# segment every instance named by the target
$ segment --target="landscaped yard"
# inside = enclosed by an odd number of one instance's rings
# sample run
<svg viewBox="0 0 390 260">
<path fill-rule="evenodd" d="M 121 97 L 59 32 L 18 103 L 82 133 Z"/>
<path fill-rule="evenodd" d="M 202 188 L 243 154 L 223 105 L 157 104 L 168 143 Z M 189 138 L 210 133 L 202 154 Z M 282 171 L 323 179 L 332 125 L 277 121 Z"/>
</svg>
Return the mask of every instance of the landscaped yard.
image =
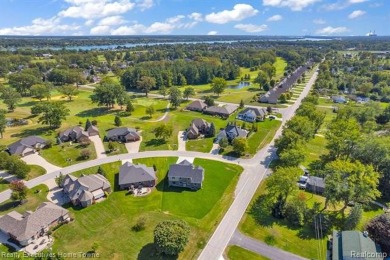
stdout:
<svg viewBox="0 0 390 260">
<path fill-rule="evenodd" d="M 167 158 L 159 158 L 137 159 L 133 163 L 143 163 L 149 166 L 155 165 L 157 169 L 158 185 L 147 197 L 134 197 L 125 191 L 117 191 L 116 187 L 120 162 L 102 166 L 108 179 L 114 187 L 115 191 L 104 201 L 87 208 L 81 209 L 69 207 L 72 216 L 76 220 L 71 223 L 63 226 L 54 232 L 55 242 L 53 246 L 53 251 L 68 252 L 89 252 L 94 242 L 99 244 L 98 252 L 102 259 L 152 259 L 153 245 L 153 229 L 159 222 L 169 219 L 183 219 L 189 223 L 191 227 L 190 241 L 185 250 L 178 258 L 183 259 L 194 259 L 207 240 L 211 233 L 227 210 L 233 198 L 234 187 L 242 170 L 240 166 L 205 160 L 196 159 L 194 164 L 202 166 L 205 170 L 204 188 L 198 191 L 176 190 L 168 189 L 164 184 L 169 165 L 177 162 L 177 156 Z M 145 218 L 146 224 L 146 229 L 137 233 L 131 229 L 141 217 Z M 76 175 L 96 173 L 97 167 L 93 167 L 73 174 Z M 219 169 L 225 169 L 224 173 Z"/>
<path fill-rule="evenodd" d="M 46 170 L 42 167 L 37 165 L 30 165 L 31 169 L 29 173 L 27 175 L 25 179 L 26 180 L 28 180 L 38 177 L 38 176 L 46 174 Z"/>
<path fill-rule="evenodd" d="M 248 143 L 249 149 L 248 151 L 250 155 L 253 155 L 260 149 L 270 142 L 279 128 L 281 124 L 281 121 L 277 120 L 264 119 L 266 121 L 257 123 L 258 127 L 258 131 L 253 133 L 248 139 Z"/>
<path fill-rule="evenodd" d="M 211 151 L 213 144 L 213 139 L 215 138 L 201 138 L 203 139 L 188 140 L 186 143 L 186 150 L 191 151 L 196 151 L 201 152 L 208 153 Z"/>
<path fill-rule="evenodd" d="M 325 146 L 326 146 L 326 141 L 325 137 L 321 136 L 316 136 L 308 142 L 307 142 L 304 149 L 305 159 L 303 163 L 302 161 L 302 165 L 306 167 L 309 167 L 310 163 L 319 159 L 320 159 L 320 156 L 328 153 L 328 151 Z M 311 169 L 314 170 L 316 169 Z"/>
<path fill-rule="evenodd" d="M 235 245 L 234 246 L 230 246 L 226 249 L 228 260 L 269 260 L 269 258 L 262 256 L 259 255 L 253 252 Z"/>
</svg>

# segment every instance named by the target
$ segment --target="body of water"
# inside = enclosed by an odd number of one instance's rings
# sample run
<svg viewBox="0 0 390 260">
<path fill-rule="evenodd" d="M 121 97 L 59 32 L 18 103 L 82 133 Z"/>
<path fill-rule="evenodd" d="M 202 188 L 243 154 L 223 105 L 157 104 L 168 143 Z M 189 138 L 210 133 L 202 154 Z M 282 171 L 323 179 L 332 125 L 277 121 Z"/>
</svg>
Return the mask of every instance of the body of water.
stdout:
<svg viewBox="0 0 390 260">
<path fill-rule="evenodd" d="M 231 89 L 241 89 L 250 85 L 252 83 L 248 82 L 241 82 L 237 85 L 230 85 L 226 88 Z"/>
</svg>

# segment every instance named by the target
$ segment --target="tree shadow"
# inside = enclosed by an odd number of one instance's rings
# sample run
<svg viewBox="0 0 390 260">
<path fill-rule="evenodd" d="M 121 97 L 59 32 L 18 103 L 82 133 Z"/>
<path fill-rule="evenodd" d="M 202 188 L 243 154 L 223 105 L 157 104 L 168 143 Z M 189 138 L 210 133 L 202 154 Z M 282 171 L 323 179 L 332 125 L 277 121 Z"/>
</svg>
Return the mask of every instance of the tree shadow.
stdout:
<svg viewBox="0 0 390 260">
<path fill-rule="evenodd" d="M 247 91 L 252 92 L 257 92 L 261 90 L 261 89 L 253 87 L 251 87 L 247 89 Z"/>
<path fill-rule="evenodd" d="M 35 135 L 44 136 L 51 136 L 54 130 L 53 128 L 47 127 L 39 127 L 41 128 L 31 129 L 25 129 L 20 132 L 16 133 L 11 135 L 11 137 L 17 137 L 21 138 Z"/>
<path fill-rule="evenodd" d="M 152 139 L 150 140 L 145 142 L 145 146 L 158 146 L 162 145 L 166 143 L 166 140 L 162 139 Z"/>
<path fill-rule="evenodd" d="M 250 208 L 248 214 L 252 216 L 257 224 L 258 224 L 265 227 L 272 227 L 274 223 L 275 225 L 279 220 L 271 216 L 271 211 L 269 207 L 267 205 L 266 199 L 266 195 L 260 195 L 253 203 Z"/>
<path fill-rule="evenodd" d="M 104 107 L 96 107 L 98 108 L 93 108 L 88 110 L 84 110 L 76 114 L 76 116 L 83 117 L 96 117 L 104 115 L 112 114 L 121 111 L 118 109 L 111 109 Z"/>
<path fill-rule="evenodd" d="M 3 204 L 0 204 L 0 211 L 2 212 L 7 211 L 20 205 L 20 202 L 16 201 L 10 201 L 12 202 L 7 202 Z"/>
<path fill-rule="evenodd" d="M 37 104 L 38 103 L 42 103 L 38 101 L 38 100 L 36 101 L 31 101 L 23 103 L 18 104 L 18 107 L 31 107 Z"/>
<path fill-rule="evenodd" d="M 178 256 L 169 256 L 164 254 L 160 254 L 158 253 L 154 244 L 155 243 L 149 243 L 142 247 L 137 257 L 137 260 L 173 260 L 178 259 Z"/>
<path fill-rule="evenodd" d="M 149 120 L 153 117 L 149 116 L 144 116 L 139 119 L 141 120 Z"/>
</svg>

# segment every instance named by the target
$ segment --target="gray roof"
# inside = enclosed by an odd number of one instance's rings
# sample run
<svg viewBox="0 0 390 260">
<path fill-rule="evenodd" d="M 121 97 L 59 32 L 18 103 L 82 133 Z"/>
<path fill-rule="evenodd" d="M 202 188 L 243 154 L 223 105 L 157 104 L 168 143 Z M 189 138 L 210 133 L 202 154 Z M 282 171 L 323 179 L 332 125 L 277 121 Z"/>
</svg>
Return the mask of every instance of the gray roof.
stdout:
<svg viewBox="0 0 390 260">
<path fill-rule="evenodd" d="M 106 190 L 104 189 L 110 188 L 110 184 L 108 180 L 103 176 L 99 174 L 90 174 L 92 175 L 87 175 L 77 178 L 71 175 L 66 175 L 63 182 L 63 189 L 68 195 L 71 200 L 79 199 L 80 201 L 84 201 L 88 200 L 92 198 L 92 192 L 101 189 Z"/>
<path fill-rule="evenodd" d="M 228 125 L 225 129 L 226 133 L 229 133 L 235 136 L 236 137 L 247 137 L 248 133 L 249 132 L 235 125 Z"/>
<path fill-rule="evenodd" d="M 209 123 L 205 120 L 200 118 L 195 118 L 197 119 L 192 120 L 191 125 L 195 125 L 198 128 L 207 127 L 211 124 Z"/>
<path fill-rule="evenodd" d="M 203 110 L 203 109 L 207 107 L 207 103 L 206 105 L 202 100 L 196 100 L 192 102 L 186 107 L 186 108 L 190 110 L 193 109 Z"/>
<path fill-rule="evenodd" d="M 323 178 L 314 176 L 310 176 L 308 179 L 307 183 L 310 185 L 317 187 L 320 187 L 325 188 L 325 183 Z"/>
<path fill-rule="evenodd" d="M 60 133 L 60 135 L 59 135 L 61 138 L 65 136 L 68 137 L 72 134 L 74 134 L 74 136 L 77 140 L 78 139 L 82 136 L 87 136 L 89 135 L 88 132 L 84 131 L 84 129 L 80 126 L 76 126 L 69 128 Z"/>
<path fill-rule="evenodd" d="M 121 127 L 119 128 L 115 128 L 108 131 L 107 132 L 107 138 L 110 138 L 116 136 L 125 136 L 129 134 L 129 133 L 133 135 L 136 134 L 138 136 L 139 136 L 136 130 L 136 129 L 125 127 Z"/>
<path fill-rule="evenodd" d="M 96 127 L 98 126 L 91 125 L 87 130 L 87 131 L 89 134 L 94 131 L 99 132 L 98 128 Z"/>
<path fill-rule="evenodd" d="M 168 177 L 174 177 L 191 178 L 191 182 L 194 183 L 202 183 L 202 182 L 204 178 L 204 169 L 200 166 L 195 166 L 191 163 L 186 160 L 184 160 L 178 164 L 174 164 L 170 166 L 168 174 Z"/>
<path fill-rule="evenodd" d="M 239 115 L 249 113 L 254 113 L 255 116 L 265 116 L 267 113 L 266 109 L 262 108 L 255 108 L 249 107 L 247 108 L 246 108 L 242 111 L 239 113 Z"/>
<path fill-rule="evenodd" d="M 138 164 L 136 165 L 129 162 L 124 163 L 120 168 L 119 175 L 119 182 L 118 180 L 119 185 L 149 181 L 157 180 L 156 179 L 156 175 L 153 168 L 142 164 Z"/>
<path fill-rule="evenodd" d="M 333 232 L 332 260 L 342 260 L 365 259 L 369 259 L 378 260 L 384 258 L 376 257 L 354 257 L 350 252 L 365 253 L 380 253 L 381 251 L 380 247 L 376 244 L 374 242 L 371 238 L 359 231 L 344 231 L 340 232 L 334 231 Z"/>
<path fill-rule="evenodd" d="M 223 115 L 229 115 L 236 111 L 238 108 L 238 106 L 227 104 L 229 105 L 219 106 L 213 106 L 206 108 L 205 112 L 212 113 Z"/>
<path fill-rule="evenodd" d="M 5 232 L 13 235 L 20 241 L 26 240 L 30 238 L 40 231 L 44 227 L 46 227 L 63 216 L 68 214 L 69 211 L 50 202 L 43 202 L 38 208 L 35 212 L 28 212 L 24 216 L 20 214 L 15 211 L 9 213 L 5 215 L 0 218 L 0 229 Z"/>
<path fill-rule="evenodd" d="M 8 148 L 8 152 L 9 150 L 10 154 L 14 154 L 18 155 L 22 154 L 25 149 L 28 148 L 36 148 L 34 147 L 38 144 L 46 144 L 47 142 L 46 140 L 38 136 L 30 136 L 20 139 L 19 141 L 12 143 Z"/>
</svg>

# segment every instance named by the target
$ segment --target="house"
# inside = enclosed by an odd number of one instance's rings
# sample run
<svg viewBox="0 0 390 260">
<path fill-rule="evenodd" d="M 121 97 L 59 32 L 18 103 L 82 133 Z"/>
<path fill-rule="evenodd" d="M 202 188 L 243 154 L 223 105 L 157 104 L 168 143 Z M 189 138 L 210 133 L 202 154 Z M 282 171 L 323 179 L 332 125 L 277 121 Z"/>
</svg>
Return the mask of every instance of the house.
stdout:
<svg viewBox="0 0 390 260">
<path fill-rule="evenodd" d="M 332 96 L 332 99 L 334 103 L 337 103 L 342 104 L 347 103 L 346 98 L 342 96 Z"/>
<path fill-rule="evenodd" d="M 202 112 L 207 106 L 208 105 L 201 100 L 195 100 L 186 107 L 187 110 L 196 111 Z"/>
<path fill-rule="evenodd" d="M 122 190 L 132 187 L 136 188 L 141 187 L 155 187 L 157 178 L 153 168 L 142 164 L 134 164 L 127 162 L 120 167 L 118 184 Z"/>
<path fill-rule="evenodd" d="M 240 127 L 233 124 L 228 124 L 225 129 L 221 130 L 220 132 L 215 139 L 214 143 L 219 143 L 219 141 L 223 138 L 227 138 L 229 142 L 232 142 L 235 138 L 240 137 L 246 138 L 248 136 L 249 132 L 246 130 L 240 128 Z"/>
<path fill-rule="evenodd" d="M 87 130 L 88 135 L 90 136 L 94 136 L 99 135 L 99 131 L 97 127 L 93 125 L 91 125 Z"/>
<path fill-rule="evenodd" d="M 62 184 L 63 190 L 66 196 L 68 196 L 74 206 L 81 205 L 82 207 L 86 207 L 91 205 L 95 203 L 99 199 L 104 197 L 106 193 L 111 193 L 111 186 L 108 180 L 103 176 L 99 174 L 92 174 L 90 175 L 85 175 L 79 178 L 77 178 L 71 175 L 66 175 Z"/>
<path fill-rule="evenodd" d="M 204 111 L 205 114 L 215 115 L 219 116 L 223 118 L 227 118 L 228 117 L 238 109 L 238 106 L 229 104 L 228 105 L 220 106 L 215 106 L 207 107 Z"/>
<path fill-rule="evenodd" d="M 75 142 L 81 141 L 79 140 L 83 138 L 88 138 L 89 136 L 88 132 L 84 130 L 81 126 L 76 126 L 67 129 L 59 134 L 59 138 L 62 142 L 66 142 L 70 141 Z"/>
<path fill-rule="evenodd" d="M 204 179 L 204 169 L 199 166 L 195 166 L 191 163 L 185 160 L 178 164 L 174 164 L 170 166 L 168 174 L 168 180 L 169 186 L 188 188 L 193 190 L 197 190 L 202 188 L 202 184 Z"/>
<path fill-rule="evenodd" d="M 262 121 L 264 120 L 266 115 L 267 115 L 267 112 L 265 108 L 246 108 L 238 114 L 237 118 L 241 120 L 249 122 Z"/>
<path fill-rule="evenodd" d="M 1 217 L 0 218 L 0 230 L 5 236 L 10 237 L 10 240 L 15 242 L 22 246 L 26 246 L 33 243 L 37 239 L 42 236 L 46 235 L 50 228 L 70 220 L 69 215 L 67 210 L 50 202 L 44 202 L 39 206 L 35 212 L 27 211 L 23 215 L 15 211 L 13 211 Z"/>
<path fill-rule="evenodd" d="M 339 260 L 362 259 L 369 259 L 376 260 L 383 259 L 384 255 L 381 250 L 380 246 L 378 245 L 369 237 L 367 232 L 363 233 L 359 231 L 338 231 L 334 230 L 330 245 L 331 256 L 330 259 L 333 260 Z"/>
<path fill-rule="evenodd" d="M 35 153 L 38 150 L 43 148 L 47 146 L 47 141 L 44 139 L 38 136 L 30 136 L 20 139 L 19 141 L 12 143 L 9 147 L 8 145 L 7 151 L 12 155 L 24 156 Z"/>
<path fill-rule="evenodd" d="M 136 129 L 124 127 L 119 127 L 121 128 L 115 128 L 108 131 L 106 136 L 109 141 L 110 141 L 131 142 L 140 140 L 140 136 L 137 132 Z"/>
<path fill-rule="evenodd" d="M 206 120 L 199 118 L 193 120 L 192 121 L 186 133 L 188 139 L 194 139 L 198 138 L 201 134 L 206 135 L 207 135 L 210 129 L 211 124 L 206 121 Z"/>
<path fill-rule="evenodd" d="M 313 176 L 309 176 L 307 182 L 306 186 L 306 190 L 308 190 L 314 193 L 319 194 L 323 194 L 325 190 L 325 183 L 324 178 Z"/>
</svg>

